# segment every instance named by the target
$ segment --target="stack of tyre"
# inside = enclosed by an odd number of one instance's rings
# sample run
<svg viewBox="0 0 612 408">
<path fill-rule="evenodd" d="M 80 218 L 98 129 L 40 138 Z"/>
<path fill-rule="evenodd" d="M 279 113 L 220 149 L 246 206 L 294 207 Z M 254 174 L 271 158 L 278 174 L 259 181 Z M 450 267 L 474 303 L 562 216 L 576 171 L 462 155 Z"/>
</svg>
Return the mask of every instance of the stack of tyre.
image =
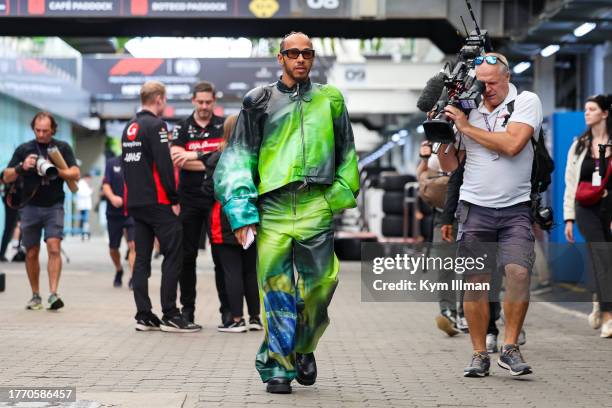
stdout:
<svg viewBox="0 0 612 408">
<path fill-rule="evenodd" d="M 402 237 L 404 230 L 404 188 L 407 183 L 416 182 L 416 177 L 412 175 L 402 175 L 395 173 L 381 173 L 379 180 L 379 188 L 384 191 L 382 198 L 382 208 L 384 215 L 382 219 L 382 235 L 386 237 Z M 412 230 L 412 222 L 414 215 L 414 209 L 409 207 L 408 220 L 408 232 L 410 237 Z"/>
</svg>

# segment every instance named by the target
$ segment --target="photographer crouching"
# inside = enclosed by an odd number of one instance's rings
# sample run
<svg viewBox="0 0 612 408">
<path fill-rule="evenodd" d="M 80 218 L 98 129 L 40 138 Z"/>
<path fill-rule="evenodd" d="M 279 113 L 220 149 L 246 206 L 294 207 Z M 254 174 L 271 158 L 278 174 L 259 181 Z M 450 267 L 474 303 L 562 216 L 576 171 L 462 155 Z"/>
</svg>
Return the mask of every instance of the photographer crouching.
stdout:
<svg viewBox="0 0 612 408">
<path fill-rule="evenodd" d="M 14 197 L 19 203 L 21 224 L 22 242 L 26 249 L 26 268 L 32 291 L 32 297 L 25 307 L 30 310 L 39 310 L 43 308 L 39 287 L 40 266 L 39 257 L 41 234 L 43 230 L 48 254 L 48 270 L 50 295 L 48 299 L 48 310 L 56 310 L 62 308 L 64 304 L 57 294 L 62 265 L 61 254 L 61 241 L 63 237 L 64 221 L 64 181 L 71 182 L 77 181 L 81 175 L 72 150 L 67 143 L 52 138 L 57 130 L 57 122 L 49 112 L 38 112 L 31 121 L 31 127 L 35 135 L 34 139 L 18 146 L 4 172 L 4 183 L 15 183 L 21 187 L 17 189 L 19 197 Z M 67 168 L 63 169 L 55 166 L 49 159 L 49 150 L 56 148 L 63 157 Z"/>
<path fill-rule="evenodd" d="M 473 254 L 474 248 L 487 243 L 496 243 L 496 265 L 491 265 L 488 276 L 481 273 L 464 276 L 467 282 L 488 282 L 499 266 L 506 276 L 506 291 L 504 299 L 505 327 L 505 343 L 498 359 L 499 366 L 510 371 L 513 376 L 532 373 L 531 367 L 524 361 L 518 346 L 518 338 L 529 304 L 529 280 L 535 257 L 531 195 L 532 185 L 531 178 L 535 152 L 529 140 L 538 137 L 543 118 L 541 102 L 536 94 L 529 92 L 517 93 L 516 87 L 510 83 L 510 72 L 507 60 L 502 54 L 487 53 L 474 59 L 476 78 L 485 85 L 481 103 L 467 115 L 455 106 L 444 107 L 446 117 L 452 121 L 460 135 L 455 145 L 443 145 L 438 152 L 441 167 L 445 171 L 454 171 L 465 156 L 464 180 L 460 190 L 460 201 L 457 213 L 459 222 L 457 239 L 459 254 Z M 489 296 L 485 291 L 469 293 L 465 291 L 464 310 L 473 347 L 472 361 L 464 370 L 465 377 L 483 377 L 489 374 L 490 361 L 485 342 L 489 317 Z"/>
</svg>

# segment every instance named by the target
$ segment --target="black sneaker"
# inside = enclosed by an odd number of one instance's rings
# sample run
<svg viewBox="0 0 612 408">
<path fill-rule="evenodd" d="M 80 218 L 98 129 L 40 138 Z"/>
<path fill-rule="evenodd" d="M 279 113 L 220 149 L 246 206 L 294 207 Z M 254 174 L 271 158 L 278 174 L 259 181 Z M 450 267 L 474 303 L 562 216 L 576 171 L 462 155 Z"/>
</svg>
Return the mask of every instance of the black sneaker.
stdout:
<svg viewBox="0 0 612 408">
<path fill-rule="evenodd" d="M 232 317 L 231 312 L 227 311 L 223 311 L 222 313 L 221 311 L 221 324 L 216 327 L 218 328 L 222 328 L 232 323 L 233 321 Z"/>
<path fill-rule="evenodd" d="M 57 310 L 65 306 L 62 300 L 57 296 L 58 295 L 54 293 L 49 296 L 48 301 L 49 305 L 47 309 L 48 310 Z"/>
<path fill-rule="evenodd" d="M 184 319 L 185 320 L 189 323 L 190 323 L 197 327 L 201 329 L 203 327 L 200 325 L 195 323 L 194 320 L 194 312 L 187 310 L 183 309 L 182 313 L 181 313 Z"/>
<path fill-rule="evenodd" d="M 498 360 L 498 364 L 500 367 L 510 371 L 511 375 L 516 376 L 531 374 L 532 370 L 530 366 L 525 362 L 519 349 L 518 345 L 505 344 L 502 349 Z"/>
<path fill-rule="evenodd" d="M 464 377 L 483 377 L 489 375 L 490 361 L 489 355 L 487 353 L 475 352 L 474 351 L 470 365 L 464 368 Z"/>
<path fill-rule="evenodd" d="M 244 319 L 240 319 L 240 321 L 236 322 L 232 321 L 228 322 L 221 327 L 218 327 L 218 331 L 223 332 L 234 332 L 232 333 L 246 332 L 247 330 L 246 324 Z"/>
<path fill-rule="evenodd" d="M 182 315 L 178 315 L 170 318 L 163 317 L 161 321 L 160 327 L 161 331 L 167 332 L 182 333 L 192 333 L 201 330 L 201 326 L 189 322 L 184 319 Z"/>
<path fill-rule="evenodd" d="M 122 286 L 122 282 L 123 270 L 121 270 L 116 272 L 113 284 L 113 286 L 117 288 Z"/>
<path fill-rule="evenodd" d="M 136 331 L 157 331 L 161 330 L 160 327 L 161 322 L 159 318 L 154 314 L 152 312 L 148 318 L 142 318 L 137 320 L 135 328 Z"/>
<path fill-rule="evenodd" d="M 261 321 L 259 317 L 250 317 L 249 321 L 248 328 L 251 331 L 259 331 L 263 330 L 263 326 Z"/>
</svg>

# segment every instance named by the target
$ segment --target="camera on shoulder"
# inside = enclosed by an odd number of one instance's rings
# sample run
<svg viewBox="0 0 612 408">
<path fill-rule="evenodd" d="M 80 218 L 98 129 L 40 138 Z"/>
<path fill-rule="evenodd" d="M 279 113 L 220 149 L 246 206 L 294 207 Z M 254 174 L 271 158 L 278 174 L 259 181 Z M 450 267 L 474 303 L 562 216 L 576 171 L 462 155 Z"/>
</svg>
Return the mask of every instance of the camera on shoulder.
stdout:
<svg viewBox="0 0 612 408">
<path fill-rule="evenodd" d="M 449 106 L 455 106 L 467 114 L 473 109 L 477 108 L 481 102 L 485 86 L 482 82 L 477 80 L 474 65 L 474 59 L 493 50 L 487 30 L 480 30 L 469 2 L 466 0 L 467 6 L 475 25 L 475 30 L 470 33 L 466 33 L 465 45 L 461 48 L 457 55 L 457 61 L 453 64 L 449 63 L 435 76 L 429 80 L 417 102 L 417 106 L 421 111 L 429 113 L 429 119 L 423 123 L 426 138 L 431 142 L 446 144 L 453 143 L 455 139 L 452 122 L 444 115 L 444 107 Z"/>
</svg>

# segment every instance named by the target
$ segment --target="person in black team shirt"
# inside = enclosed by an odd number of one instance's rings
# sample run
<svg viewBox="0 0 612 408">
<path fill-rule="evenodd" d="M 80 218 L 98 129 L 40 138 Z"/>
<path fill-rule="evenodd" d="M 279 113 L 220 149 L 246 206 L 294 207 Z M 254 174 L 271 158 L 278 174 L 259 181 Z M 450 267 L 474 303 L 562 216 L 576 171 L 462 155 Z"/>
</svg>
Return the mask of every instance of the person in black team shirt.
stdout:
<svg viewBox="0 0 612 408">
<path fill-rule="evenodd" d="M 26 308 L 32 310 L 42 310 L 42 302 L 39 289 L 40 266 L 39 257 L 41 233 L 44 228 L 44 239 L 47 246 L 50 295 L 48 301 L 50 310 L 57 310 L 65 305 L 57 294 L 62 265 L 61 254 L 61 241 L 63 237 L 64 221 L 64 181 L 76 181 L 81 177 L 72 149 L 67 143 L 53 138 L 57 130 L 57 122 L 49 112 L 38 112 L 31 121 L 31 127 L 35 135 L 35 139 L 22 144 L 16 149 L 4 173 L 4 183 L 24 182 L 24 193 L 31 197 L 20 211 L 22 242 L 26 249 L 26 268 L 33 295 Z M 49 176 L 40 176 L 37 170 L 37 160 L 49 160 L 47 151 L 50 146 L 57 147 L 69 168 L 63 169 L 57 168 L 57 177 Z"/>
<path fill-rule="evenodd" d="M 125 232 L 129 250 L 128 257 L 128 261 L 130 268 L 130 278 L 128 286 L 131 289 L 133 285 L 132 277 L 135 259 L 135 227 L 133 218 L 127 215 L 127 210 L 125 206 L 125 193 L 123 172 L 120 157 L 116 157 L 109 159 L 106 163 L 105 173 L 103 181 L 102 191 L 108 202 L 106 210 L 108 237 L 109 235 L 109 251 L 111 259 L 115 267 L 116 272 L 114 280 L 114 287 L 122 287 L 123 269 L 121 263 L 120 247 L 121 239 Z"/>
<path fill-rule="evenodd" d="M 214 115 L 213 111 L 215 106 L 215 88 L 211 83 L 203 81 L 196 84 L 193 89 L 192 100 L 194 111 L 190 116 L 176 125 L 173 131 L 172 145 L 171 149 L 174 165 L 180 168 L 179 187 L 180 216 L 183 227 L 183 270 L 179 281 L 180 285 L 182 310 L 183 316 L 192 323 L 194 319 L 196 292 L 196 260 L 198 253 L 198 245 L 203 228 L 207 225 L 210 211 L 214 203 L 214 197 L 210 194 L 205 193 L 202 189 L 205 173 L 204 158 L 217 150 L 223 139 L 223 128 L 224 118 Z M 211 249 L 215 266 L 215 279 L 221 305 L 220 311 L 224 322 L 229 318 L 229 303 L 227 299 L 223 278 L 217 253 Z"/>
<path fill-rule="evenodd" d="M 181 315 L 176 305 L 177 287 L 181 270 L 182 240 L 182 227 L 177 215 L 178 209 L 172 207 L 178 203 L 173 166 L 168 145 L 168 133 L 166 123 L 160 118 L 166 106 L 166 92 L 163 84 L 156 81 L 148 81 L 142 87 L 140 93 L 142 109 L 125 127 L 122 137 L 122 165 L 126 186 L 126 203 L 129 213 L 135 220 L 136 257 L 133 278 L 133 291 L 137 309 L 135 330 L 141 331 L 160 330 L 170 332 L 194 332 L 202 328 L 187 321 Z M 148 292 L 148 279 L 151 273 L 151 258 L 155 236 L 159 240 L 161 252 L 164 256 L 161 280 L 161 301 L 163 316 L 161 321 L 152 311 L 152 307 Z"/>
</svg>

